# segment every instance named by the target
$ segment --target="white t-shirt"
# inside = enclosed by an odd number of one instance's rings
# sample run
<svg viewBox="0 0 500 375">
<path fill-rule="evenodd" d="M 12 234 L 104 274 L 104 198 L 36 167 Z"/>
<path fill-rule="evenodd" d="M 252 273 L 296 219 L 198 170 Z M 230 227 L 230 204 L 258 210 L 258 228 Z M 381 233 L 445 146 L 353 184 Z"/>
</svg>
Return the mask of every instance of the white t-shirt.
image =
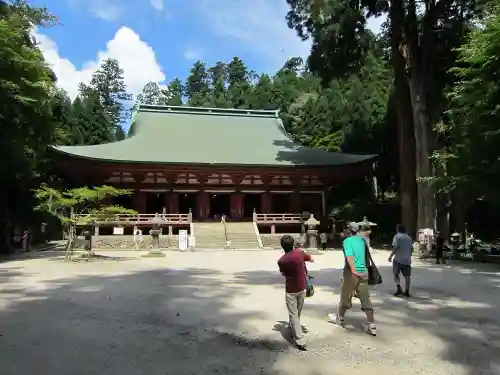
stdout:
<svg viewBox="0 0 500 375">
<path fill-rule="evenodd" d="M 137 231 L 136 233 L 135 231 L 134 237 L 134 241 L 135 243 L 140 242 L 142 242 L 142 231 Z"/>
<path fill-rule="evenodd" d="M 403 265 L 411 265 L 412 254 L 413 250 L 413 242 L 411 238 L 408 234 L 404 233 L 397 233 L 393 238 L 392 246 L 397 249 L 394 256 L 394 260 L 399 263 Z"/>
<path fill-rule="evenodd" d="M 320 239 L 321 243 L 327 243 L 328 238 L 327 237 L 326 233 L 321 233 L 320 235 Z"/>
</svg>

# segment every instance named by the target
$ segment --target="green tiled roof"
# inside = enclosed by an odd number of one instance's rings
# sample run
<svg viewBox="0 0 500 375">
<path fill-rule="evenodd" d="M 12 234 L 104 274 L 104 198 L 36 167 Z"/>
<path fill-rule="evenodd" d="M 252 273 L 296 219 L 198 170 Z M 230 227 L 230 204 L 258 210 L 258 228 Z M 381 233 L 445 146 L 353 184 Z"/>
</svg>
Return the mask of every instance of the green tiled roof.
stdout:
<svg viewBox="0 0 500 375">
<path fill-rule="evenodd" d="M 65 146 L 53 147 L 59 152 L 69 156 L 99 161 L 131 163 L 180 164 L 202 165 L 206 164 L 219 165 L 271 166 L 279 167 L 294 166 L 332 166 L 356 163 L 371 159 L 376 155 L 360 155 L 329 152 L 297 145 L 285 131 L 276 111 L 267 111 L 199 108 L 183 106 L 159 106 L 141 105 L 133 117 L 131 136 L 122 141 L 90 146 Z"/>
</svg>

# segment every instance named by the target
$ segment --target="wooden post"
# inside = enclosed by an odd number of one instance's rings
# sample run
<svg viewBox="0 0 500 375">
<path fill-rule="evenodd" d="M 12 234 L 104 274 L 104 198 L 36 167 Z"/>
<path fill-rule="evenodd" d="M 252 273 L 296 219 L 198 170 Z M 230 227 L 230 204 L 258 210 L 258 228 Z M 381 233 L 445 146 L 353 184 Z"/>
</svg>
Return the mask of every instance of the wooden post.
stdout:
<svg viewBox="0 0 500 375">
<path fill-rule="evenodd" d="M 270 193 L 269 192 L 265 192 L 261 194 L 261 213 L 266 214 L 271 212 L 272 208 L 272 197 Z"/>
<path fill-rule="evenodd" d="M 272 224 L 271 227 L 271 234 L 275 234 L 276 230 L 275 224 Z"/>
<path fill-rule="evenodd" d="M 289 212 L 294 213 L 299 213 L 301 209 L 300 194 L 298 191 L 294 191 L 290 196 L 289 201 Z"/>
<path fill-rule="evenodd" d="M 253 222 L 256 223 L 257 221 L 257 214 L 255 208 L 253 210 Z"/>
</svg>

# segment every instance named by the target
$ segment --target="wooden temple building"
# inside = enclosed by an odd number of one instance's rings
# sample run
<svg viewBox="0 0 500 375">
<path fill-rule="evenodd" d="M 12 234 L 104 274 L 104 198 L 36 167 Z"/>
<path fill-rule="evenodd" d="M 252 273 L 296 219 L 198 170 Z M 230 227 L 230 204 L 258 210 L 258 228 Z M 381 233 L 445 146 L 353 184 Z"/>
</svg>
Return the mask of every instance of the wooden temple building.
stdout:
<svg viewBox="0 0 500 375">
<path fill-rule="evenodd" d="M 204 108 L 184 106 L 161 106 L 141 105 L 133 116 L 129 138 L 122 141 L 88 146 L 61 146 L 53 148 L 55 159 L 65 175 L 77 184 L 90 186 L 107 184 L 122 188 L 133 189 L 134 193 L 131 197 L 118 197 L 115 203 L 135 210 L 140 214 L 162 214 L 180 221 L 201 222 L 219 219 L 223 215 L 230 221 L 252 221 L 261 223 L 300 220 L 300 213 L 307 210 L 318 217 L 326 214 L 326 200 L 330 186 L 340 183 L 354 176 L 369 173 L 372 169 L 374 155 L 360 155 L 328 152 L 298 145 L 285 130 L 277 111 Z"/>
</svg>

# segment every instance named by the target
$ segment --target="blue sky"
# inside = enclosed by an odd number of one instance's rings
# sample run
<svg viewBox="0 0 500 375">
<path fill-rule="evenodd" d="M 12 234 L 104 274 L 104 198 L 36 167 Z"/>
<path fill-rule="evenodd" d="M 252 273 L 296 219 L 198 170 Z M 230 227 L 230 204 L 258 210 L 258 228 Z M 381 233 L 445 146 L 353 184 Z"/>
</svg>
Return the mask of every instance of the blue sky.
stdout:
<svg viewBox="0 0 500 375">
<path fill-rule="evenodd" d="M 234 55 L 242 58 L 249 67 L 259 73 L 264 72 L 272 74 L 291 56 L 307 57 L 309 44 L 300 40 L 293 31 L 288 29 L 284 18 L 288 9 L 285 0 L 31 0 L 33 4 L 45 6 L 59 18 L 60 25 L 49 29 L 37 29 L 35 35 L 46 58 L 58 77 L 59 83 L 73 98 L 76 94 L 78 82 L 87 81 L 103 59 L 110 57 L 118 59 L 125 73 L 125 81 L 130 91 L 135 94 L 149 81 L 165 83 L 177 77 L 185 78 L 194 61 L 198 59 L 210 64 L 220 61 L 229 61 Z M 370 20 L 370 27 L 376 31 L 383 20 Z"/>
</svg>

